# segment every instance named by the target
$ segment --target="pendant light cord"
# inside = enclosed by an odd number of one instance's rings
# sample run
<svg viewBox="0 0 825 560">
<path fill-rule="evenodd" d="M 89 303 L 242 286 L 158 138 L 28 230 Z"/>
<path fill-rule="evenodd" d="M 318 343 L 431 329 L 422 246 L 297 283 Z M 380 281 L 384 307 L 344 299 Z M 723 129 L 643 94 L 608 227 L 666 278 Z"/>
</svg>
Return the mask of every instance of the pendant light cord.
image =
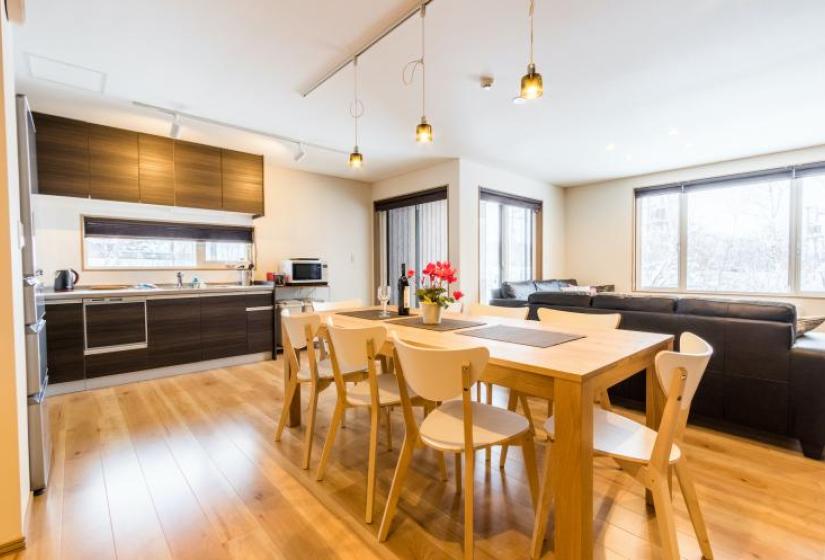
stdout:
<svg viewBox="0 0 825 560">
<path fill-rule="evenodd" d="M 364 107 L 358 95 L 358 58 L 354 57 L 352 63 L 353 63 L 354 87 L 354 95 L 353 100 L 350 106 L 350 114 L 355 122 L 355 145 L 358 146 L 358 121 L 364 112 Z"/>
<path fill-rule="evenodd" d="M 407 63 L 402 70 L 402 83 L 405 85 L 410 85 L 413 83 L 416 70 L 420 67 L 422 76 L 422 117 L 426 115 L 426 68 L 425 64 L 426 48 L 425 15 L 426 17 L 426 5 L 423 1 L 420 9 L 421 25 L 421 57 Z"/>
<path fill-rule="evenodd" d="M 534 64 L 534 47 L 533 49 L 534 41 L 533 23 L 535 8 L 535 0 L 530 0 L 529 5 L 529 22 L 530 32 L 529 37 L 530 41 L 529 48 L 529 52 L 530 64 Z"/>
</svg>

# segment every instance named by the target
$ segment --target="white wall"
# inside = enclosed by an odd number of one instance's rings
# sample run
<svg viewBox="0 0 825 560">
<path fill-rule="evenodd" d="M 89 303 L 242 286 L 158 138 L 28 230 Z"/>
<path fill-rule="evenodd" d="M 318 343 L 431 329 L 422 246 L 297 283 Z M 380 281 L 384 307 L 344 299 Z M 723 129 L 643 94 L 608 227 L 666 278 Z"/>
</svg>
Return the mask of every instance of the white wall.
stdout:
<svg viewBox="0 0 825 560">
<path fill-rule="evenodd" d="M 634 206 L 633 189 L 668 183 L 785 166 L 825 160 L 825 146 L 822 146 L 653 174 L 570 188 L 565 189 L 565 207 L 567 247 L 565 273 L 583 284 L 615 284 L 617 291 L 628 292 L 632 290 L 633 232 Z M 825 299 L 782 297 L 773 299 L 795 303 L 801 315 L 825 314 Z"/>
<path fill-rule="evenodd" d="M 265 194 L 266 216 L 254 221 L 257 246 L 258 270 L 256 275 L 263 279 L 266 271 L 276 272 L 281 259 L 293 257 L 320 257 L 329 261 L 330 297 L 335 300 L 357 298 L 369 302 L 372 289 L 372 203 L 370 186 L 366 183 L 270 166 L 265 169 Z M 326 299 L 326 290 L 318 290 L 318 297 Z"/>
<path fill-rule="evenodd" d="M 30 494 L 29 487 L 25 363 L 25 354 L 22 273 L 21 256 L 19 242 L 19 194 L 14 79 L 13 75 L 10 26 L 4 14 L 0 16 L 0 63 L 2 67 L 2 111 L 0 115 L 0 126 L 5 133 L 0 138 L 0 235 L 0 546 L 20 539 L 23 535 L 26 512 Z"/>
<path fill-rule="evenodd" d="M 449 222 L 449 258 L 459 269 L 459 287 L 466 295 L 466 301 L 477 301 L 479 285 L 478 270 L 478 216 L 479 208 L 478 189 L 482 187 L 541 200 L 544 206 L 543 237 L 543 277 L 562 276 L 564 261 L 564 217 L 563 190 L 550 184 L 496 168 L 463 159 L 449 161 L 433 166 L 374 183 L 372 189 L 373 200 L 380 200 L 440 186 L 448 186 Z"/>
</svg>

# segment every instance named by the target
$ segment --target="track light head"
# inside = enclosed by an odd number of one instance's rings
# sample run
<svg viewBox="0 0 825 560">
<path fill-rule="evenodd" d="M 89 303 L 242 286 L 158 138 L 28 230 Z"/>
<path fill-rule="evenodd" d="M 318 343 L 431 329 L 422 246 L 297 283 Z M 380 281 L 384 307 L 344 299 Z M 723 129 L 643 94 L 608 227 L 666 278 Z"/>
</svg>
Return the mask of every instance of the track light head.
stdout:
<svg viewBox="0 0 825 560">
<path fill-rule="evenodd" d="M 302 161 L 305 157 L 306 156 L 306 152 L 303 143 L 298 143 L 297 148 L 298 148 L 296 153 L 294 156 L 294 162 L 298 162 Z"/>
<path fill-rule="evenodd" d="M 180 118 L 179 114 L 175 113 L 173 119 L 170 129 L 170 137 L 177 140 L 180 136 Z"/>
</svg>

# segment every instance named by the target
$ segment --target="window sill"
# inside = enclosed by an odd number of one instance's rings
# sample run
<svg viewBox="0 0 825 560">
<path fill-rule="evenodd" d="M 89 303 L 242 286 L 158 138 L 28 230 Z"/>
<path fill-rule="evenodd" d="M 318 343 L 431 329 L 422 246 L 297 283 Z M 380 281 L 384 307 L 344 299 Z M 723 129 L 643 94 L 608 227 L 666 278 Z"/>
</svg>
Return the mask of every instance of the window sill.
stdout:
<svg viewBox="0 0 825 560">
<path fill-rule="evenodd" d="M 769 298 L 774 300 L 783 299 L 825 299 L 825 293 L 812 292 L 810 293 L 803 292 L 793 293 L 789 292 L 781 293 L 741 292 L 692 291 L 688 290 L 658 289 L 634 289 L 630 290 L 632 294 L 647 295 L 660 295 L 664 294 L 678 296 L 725 297 L 764 299 Z"/>
</svg>

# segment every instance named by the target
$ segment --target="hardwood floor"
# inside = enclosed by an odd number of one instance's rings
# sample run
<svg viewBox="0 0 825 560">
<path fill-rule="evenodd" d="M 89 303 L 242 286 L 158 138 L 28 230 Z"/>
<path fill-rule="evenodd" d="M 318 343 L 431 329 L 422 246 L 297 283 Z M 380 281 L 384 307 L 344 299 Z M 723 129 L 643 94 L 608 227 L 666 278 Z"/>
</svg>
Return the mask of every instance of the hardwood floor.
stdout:
<svg viewBox="0 0 825 560">
<path fill-rule="evenodd" d="M 118 559 L 393 558 L 460 558 L 463 533 L 462 497 L 455 494 L 453 461 L 448 459 L 449 482 L 441 482 L 433 452 L 418 448 L 387 544 L 377 544 L 378 523 L 363 524 L 369 417 L 364 411 L 349 411 L 323 482 L 314 482 L 314 471 L 334 404 L 334 386 L 321 395 L 311 471 L 301 470 L 303 428 L 287 429 L 279 445 L 272 438 L 282 402 L 281 360 L 54 397 L 49 400 L 55 456 L 49 490 L 33 500 L 27 549 L 4 559 Z M 688 428 L 686 445 L 716 559 L 783 558 L 822 560 L 825 555 L 825 463 L 805 459 L 799 453 L 700 428 Z M 533 515 L 520 450 L 512 448 L 504 472 L 498 469 L 498 448 L 487 466 L 479 453 L 476 465 L 476 558 L 527 558 Z M 594 486 L 596 552 L 597 558 L 658 558 L 658 539 L 654 514 L 646 508 L 643 489 L 608 459 L 598 458 Z M 400 410 L 393 413 L 395 444 L 390 452 L 380 438 L 376 514 L 380 520 L 403 434 Z M 673 489 L 681 556 L 697 560 L 701 555 L 678 487 Z M 537 400 L 531 408 L 536 419 L 543 420 L 547 404 Z M 495 401 L 503 407 L 507 395 L 496 391 Z M 544 557 L 552 558 L 552 529 Z"/>
</svg>

